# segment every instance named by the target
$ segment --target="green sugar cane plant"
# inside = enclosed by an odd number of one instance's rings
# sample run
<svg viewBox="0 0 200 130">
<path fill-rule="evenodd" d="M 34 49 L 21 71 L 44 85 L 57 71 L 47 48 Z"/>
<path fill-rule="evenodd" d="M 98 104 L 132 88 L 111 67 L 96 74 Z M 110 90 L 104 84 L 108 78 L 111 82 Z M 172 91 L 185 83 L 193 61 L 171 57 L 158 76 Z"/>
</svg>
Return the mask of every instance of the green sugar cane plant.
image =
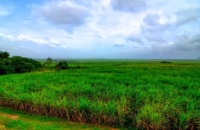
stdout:
<svg viewBox="0 0 200 130">
<path fill-rule="evenodd" d="M 0 105 L 13 108 L 19 110 L 38 114 L 51 116 L 77 122 L 90 123 L 119 127 L 137 129 L 199 129 L 200 123 L 200 78 L 200 66 L 199 62 L 193 61 L 174 61 L 170 64 L 161 64 L 160 61 L 76 61 L 68 65 L 71 66 L 76 66 L 78 63 L 81 67 L 78 69 L 71 69 L 59 71 L 51 71 L 37 72 L 22 74 L 13 74 L 0 76 Z"/>
</svg>

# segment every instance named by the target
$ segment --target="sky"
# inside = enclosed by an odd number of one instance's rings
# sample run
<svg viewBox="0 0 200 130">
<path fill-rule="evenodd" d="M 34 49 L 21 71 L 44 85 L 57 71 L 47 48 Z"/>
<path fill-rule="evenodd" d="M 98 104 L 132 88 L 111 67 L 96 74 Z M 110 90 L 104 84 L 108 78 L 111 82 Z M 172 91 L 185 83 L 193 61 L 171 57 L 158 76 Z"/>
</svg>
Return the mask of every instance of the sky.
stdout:
<svg viewBox="0 0 200 130">
<path fill-rule="evenodd" d="M 8 51 L 11 56 L 17 55 L 32 58 L 45 58 L 49 57 L 54 58 L 86 58 L 133 59 L 197 59 L 200 54 L 200 0 L 0 0 L 0 51 Z"/>
</svg>

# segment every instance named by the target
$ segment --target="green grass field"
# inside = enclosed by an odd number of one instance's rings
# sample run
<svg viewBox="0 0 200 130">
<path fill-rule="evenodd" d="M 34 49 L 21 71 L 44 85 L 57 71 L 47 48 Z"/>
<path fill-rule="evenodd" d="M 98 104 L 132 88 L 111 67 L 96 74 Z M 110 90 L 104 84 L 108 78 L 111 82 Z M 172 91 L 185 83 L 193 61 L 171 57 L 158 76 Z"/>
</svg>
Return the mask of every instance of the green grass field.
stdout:
<svg viewBox="0 0 200 130">
<path fill-rule="evenodd" d="M 160 61 L 122 61 L 118 60 L 112 61 L 103 60 L 101 61 L 78 61 L 70 62 L 69 66 L 74 67 L 78 65 L 82 68 L 70 68 L 69 70 L 63 71 L 36 72 L 24 74 L 17 74 L 0 76 L 0 105 L 32 113 L 51 116 L 66 119 L 64 120 L 85 123 L 91 123 L 110 126 L 127 128 L 148 129 L 200 129 L 200 61 L 174 61 L 170 64 L 161 64 Z"/>
</svg>

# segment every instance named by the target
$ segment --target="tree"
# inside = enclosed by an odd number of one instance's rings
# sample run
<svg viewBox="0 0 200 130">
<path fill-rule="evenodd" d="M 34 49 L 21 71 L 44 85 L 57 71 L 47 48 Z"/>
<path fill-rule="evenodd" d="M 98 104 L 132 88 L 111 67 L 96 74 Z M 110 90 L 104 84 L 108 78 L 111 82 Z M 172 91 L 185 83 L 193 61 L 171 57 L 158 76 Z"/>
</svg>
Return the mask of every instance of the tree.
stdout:
<svg viewBox="0 0 200 130">
<path fill-rule="evenodd" d="M 1 50 L 0 52 L 0 60 L 1 60 L 3 56 L 3 52 Z"/>
<path fill-rule="evenodd" d="M 9 53 L 8 52 L 4 52 L 0 51 L 0 75 L 11 73 L 15 72 L 14 71 L 13 67 L 11 66 L 10 65 Z"/>
<path fill-rule="evenodd" d="M 32 59 L 18 56 L 15 56 L 11 58 L 11 66 L 14 68 L 15 72 L 15 73 L 19 73 L 30 72 L 30 71 L 41 67 L 41 63 Z"/>
<path fill-rule="evenodd" d="M 49 67 L 50 65 L 53 61 L 53 59 L 49 57 L 48 56 L 46 63 L 47 61 L 47 63 Z"/>
<path fill-rule="evenodd" d="M 15 73 L 20 73 L 29 72 L 33 70 L 37 69 L 41 67 L 41 63 L 35 60 L 28 58 L 17 56 L 16 56 L 9 58 L 10 54 L 7 52 L 0 51 L 0 75 L 4 74 Z"/>
<path fill-rule="evenodd" d="M 68 69 L 68 65 L 66 61 L 61 61 L 54 67 L 58 70 L 63 70 Z"/>
<path fill-rule="evenodd" d="M 0 75 L 9 74 L 10 73 L 14 73 L 14 68 L 12 66 L 0 65 Z"/>
<path fill-rule="evenodd" d="M 10 55 L 9 53 L 5 51 L 5 52 L 0 51 L 0 58 L 3 59 L 8 59 Z"/>
<path fill-rule="evenodd" d="M 4 59 L 8 59 L 10 55 L 8 52 L 3 52 L 3 57 Z"/>
<path fill-rule="evenodd" d="M 8 52 L 4 52 L 0 51 L 0 64 L 1 66 L 4 65 L 9 65 L 9 53 Z M 6 67 L 1 67 L 3 68 L 4 68 Z"/>
</svg>

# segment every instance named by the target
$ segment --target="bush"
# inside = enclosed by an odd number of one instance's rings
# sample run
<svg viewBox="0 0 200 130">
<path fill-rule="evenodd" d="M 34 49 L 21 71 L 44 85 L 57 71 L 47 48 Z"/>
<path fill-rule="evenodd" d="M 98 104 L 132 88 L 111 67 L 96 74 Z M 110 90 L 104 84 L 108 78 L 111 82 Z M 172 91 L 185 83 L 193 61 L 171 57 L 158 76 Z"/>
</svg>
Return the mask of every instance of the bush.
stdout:
<svg viewBox="0 0 200 130">
<path fill-rule="evenodd" d="M 161 64 L 171 64 L 171 62 L 167 61 L 161 61 Z"/>
<path fill-rule="evenodd" d="M 58 70 L 63 70 L 68 69 L 68 63 L 65 61 L 61 61 L 54 67 Z"/>
<path fill-rule="evenodd" d="M 0 75 L 9 74 L 10 73 L 14 73 L 14 68 L 10 66 L 2 65 L 0 65 Z"/>
<path fill-rule="evenodd" d="M 41 63 L 32 59 L 28 58 L 26 58 L 18 56 L 15 56 L 11 58 L 11 67 L 12 65 L 15 71 L 15 73 L 20 73 L 29 72 L 35 69 L 37 69 L 41 67 Z"/>
<path fill-rule="evenodd" d="M 41 67 L 41 63 L 35 60 L 28 58 L 17 56 L 15 56 L 11 58 L 9 56 L 11 55 L 7 52 L 4 52 L 0 51 L 0 75 L 12 73 L 20 73 L 29 72 L 33 70 L 37 69 Z"/>
</svg>

